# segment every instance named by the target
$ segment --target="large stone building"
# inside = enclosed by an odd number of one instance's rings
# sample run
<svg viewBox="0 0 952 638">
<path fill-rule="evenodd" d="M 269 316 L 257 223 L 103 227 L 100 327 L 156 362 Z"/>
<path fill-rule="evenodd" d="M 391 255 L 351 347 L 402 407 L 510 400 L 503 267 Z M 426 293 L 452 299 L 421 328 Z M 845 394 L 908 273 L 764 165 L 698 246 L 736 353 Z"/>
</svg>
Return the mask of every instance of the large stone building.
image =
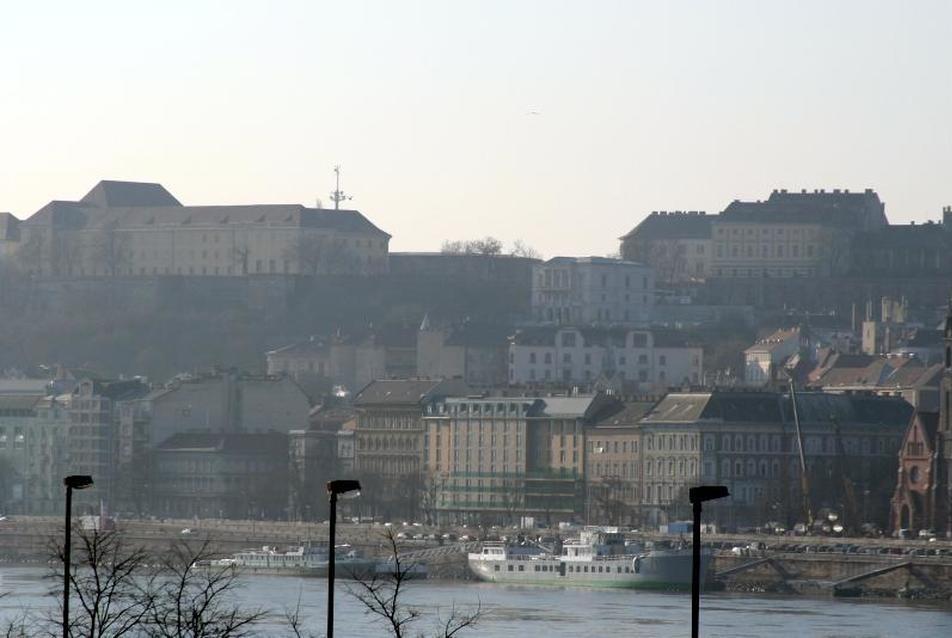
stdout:
<svg viewBox="0 0 952 638">
<path fill-rule="evenodd" d="M 526 515 L 549 524 L 583 517 L 585 510 L 585 427 L 607 410 L 618 411 L 617 402 L 603 395 L 582 397 L 454 397 L 430 403 L 426 409 L 424 451 L 427 493 L 431 494 L 437 520 L 444 522 L 516 523 Z"/>
<path fill-rule="evenodd" d="M 637 259 L 654 266 L 661 281 L 680 282 L 710 278 L 755 278 L 826 277 L 845 274 L 854 270 L 853 241 L 862 234 L 878 233 L 888 228 L 884 205 L 870 188 L 862 192 L 835 189 L 792 192 L 776 189 L 765 201 L 745 202 L 735 200 L 716 216 L 699 213 L 652 213 L 622 239 L 621 253 L 627 259 Z M 936 246 L 932 245 L 921 253 L 917 252 L 913 261 L 933 267 Z"/>
<path fill-rule="evenodd" d="M 531 304 L 533 320 L 538 323 L 559 325 L 620 324 L 644 326 L 650 322 L 653 315 L 655 287 L 654 270 L 645 264 L 601 257 L 556 257 L 533 267 Z"/>
<path fill-rule="evenodd" d="M 603 376 L 615 376 L 636 393 L 664 393 L 668 388 L 696 385 L 700 382 L 703 366 L 703 348 L 688 343 L 682 335 L 667 331 L 651 331 L 620 328 L 537 327 L 521 329 L 510 339 L 509 358 L 509 380 L 511 384 L 535 386 L 548 385 L 591 385 Z"/>
<path fill-rule="evenodd" d="M 711 223 L 714 216 L 709 216 L 703 211 L 655 211 L 646 217 L 631 231 L 620 239 L 622 259 L 648 264 L 654 268 L 659 282 L 676 283 L 704 280 L 709 274 L 712 254 Z"/>
<path fill-rule="evenodd" d="M 700 483 L 724 484 L 730 488 L 731 498 L 711 506 L 711 518 L 729 526 L 751 525 L 775 519 L 790 528 L 794 523 L 807 521 L 800 508 L 798 447 L 790 395 L 785 393 L 738 391 L 709 392 L 668 394 L 642 421 L 643 503 L 649 522 L 683 519 L 691 514 L 685 490 Z M 806 463 L 814 512 L 825 506 L 837 510 L 850 527 L 871 521 L 885 528 L 888 517 L 888 503 L 894 484 L 891 479 L 897 451 L 913 411 L 911 406 L 900 397 L 812 393 L 797 393 L 797 404 L 803 437 Z M 843 477 L 849 480 L 852 488 L 845 488 Z"/>
<path fill-rule="evenodd" d="M 283 433 L 189 433 L 177 434 L 161 443 L 155 453 L 154 496 L 153 512 L 160 516 L 180 518 L 218 518 L 279 520 L 287 517 L 288 451 L 288 436 Z"/>
<path fill-rule="evenodd" d="M 17 240 L 16 252 L 24 269 L 45 276 L 74 278 L 83 277 L 182 275 L 202 276 L 295 275 L 341 274 L 361 275 L 387 272 L 389 236 L 357 211 L 316 209 L 294 204 L 184 206 L 160 184 L 102 181 L 78 201 L 52 201 L 18 225 L 15 233 L 6 233 Z"/>
<path fill-rule="evenodd" d="M 373 380 L 387 378 L 405 378 L 417 376 L 417 333 L 411 327 L 392 326 L 382 329 L 353 330 L 347 334 L 342 332 L 326 337 L 312 336 L 304 340 L 270 351 L 266 353 L 267 370 L 270 375 L 287 374 L 306 387 L 319 386 L 342 385 L 351 392 L 357 392 Z"/>
<path fill-rule="evenodd" d="M 784 366 L 791 357 L 805 351 L 808 340 L 798 327 L 786 329 L 780 329 L 761 339 L 749 347 L 744 351 L 744 381 L 747 386 L 764 386 L 777 383 L 785 383 L 787 378 L 784 372 Z"/>
<path fill-rule="evenodd" d="M 147 403 L 149 445 L 154 446 L 177 433 L 247 433 L 286 432 L 306 426 L 311 408 L 309 398 L 290 377 L 243 374 L 233 371 L 216 371 L 173 379 L 163 387 L 151 391 L 144 399 Z"/>
<path fill-rule="evenodd" d="M 120 437 L 121 405 L 140 400 L 148 394 L 150 388 L 141 380 L 103 380 L 84 377 L 74 389 L 69 406 L 70 421 L 67 436 L 68 462 L 71 473 L 92 475 L 97 489 L 84 491 L 77 495 L 78 500 L 93 503 L 101 501 L 110 504 L 120 497 L 124 476 L 118 462 L 121 445 Z"/>
<path fill-rule="evenodd" d="M 424 377 L 439 378 L 461 378 L 471 387 L 489 388 L 502 386 L 507 383 L 509 338 L 513 331 L 508 325 L 469 322 L 443 327 L 434 326 L 427 315 L 422 322 L 417 336 L 416 365 L 417 374 Z"/>
<path fill-rule="evenodd" d="M 449 396 L 466 396 L 468 390 L 462 380 L 420 379 L 389 379 L 373 381 L 355 396 L 353 402 L 357 418 L 354 433 L 354 471 L 365 486 L 361 507 L 376 515 L 393 516 L 397 515 L 410 516 L 417 512 L 422 493 L 425 431 L 422 418 L 431 404 Z"/>
<path fill-rule="evenodd" d="M 0 512 L 11 514 L 52 515 L 62 512 L 63 494 L 62 479 L 69 471 L 66 441 L 69 424 L 70 394 L 58 397 L 38 395 L 0 395 Z"/>
<path fill-rule="evenodd" d="M 585 452 L 586 456 L 585 469 L 587 510 L 585 520 L 593 524 L 642 526 L 642 458 L 640 421 L 654 404 L 650 402 L 626 403 L 620 411 L 610 411 L 586 430 Z"/>
<path fill-rule="evenodd" d="M 713 253 L 710 274 L 714 277 L 824 277 L 848 272 L 852 257 L 849 250 L 852 239 L 857 233 L 882 229 L 888 225 L 884 205 L 874 191 L 854 192 L 837 190 L 794 193 L 775 189 L 766 201 L 748 202 L 734 201 L 711 222 Z"/>
</svg>

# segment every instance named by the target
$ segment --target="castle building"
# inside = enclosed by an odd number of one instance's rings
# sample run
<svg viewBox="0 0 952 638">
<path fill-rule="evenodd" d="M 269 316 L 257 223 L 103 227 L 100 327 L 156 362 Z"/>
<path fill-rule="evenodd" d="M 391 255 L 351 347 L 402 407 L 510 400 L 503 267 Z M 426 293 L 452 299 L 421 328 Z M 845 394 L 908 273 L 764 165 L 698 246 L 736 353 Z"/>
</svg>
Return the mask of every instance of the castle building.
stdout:
<svg viewBox="0 0 952 638">
<path fill-rule="evenodd" d="M 653 212 L 622 238 L 621 253 L 624 258 L 639 260 L 656 268 L 659 282 L 674 283 L 715 278 L 826 277 L 850 272 L 853 263 L 852 242 L 859 235 L 875 235 L 888 227 L 884 204 L 871 188 L 858 193 L 839 189 L 790 192 L 783 189 L 773 191 L 767 200 L 750 202 L 734 200 L 720 214 L 712 215 L 696 212 Z M 934 259 L 933 252 L 920 257 L 932 265 Z"/>
<path fill-rule="evenodd" d="M 203 276 L 304 275 L 338 274 L 363 275 L 388 272 L 389 236 L 356 210 L 328 210 L 291 204 L 184 206 L 160 184 L 131 182 L 101 181 L 79 201 L 52 201 L 13 229 L 3 225 L 4 252 L 14 252 L 23 268 L 36 275 L 73 278 L 88 277 L 180 275 Z M 5 246 L 15 239 L 16 249 Z"/>
</svg>

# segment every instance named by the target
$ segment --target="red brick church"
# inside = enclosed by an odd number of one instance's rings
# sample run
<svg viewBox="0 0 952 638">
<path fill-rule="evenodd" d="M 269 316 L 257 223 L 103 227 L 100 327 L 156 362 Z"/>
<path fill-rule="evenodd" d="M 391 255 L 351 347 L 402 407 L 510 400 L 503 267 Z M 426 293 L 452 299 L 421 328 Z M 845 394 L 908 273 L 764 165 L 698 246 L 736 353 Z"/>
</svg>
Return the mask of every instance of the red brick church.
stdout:
<svg viewBox="0 0 952 638">
<path fill-rule="evenodd" d="M 952 465 L 952 303 L 944 325 L 944 367 L 939 389 L 939 412 L 915 412 L 905 434 L 900 450 L 897 486 L 891 501 L 891 530 L 910 529 L 914 534 L 921 530 L 933 530 L 940 536 L 952 537 L 952 474 L 949 470 Z"/>
</svg>

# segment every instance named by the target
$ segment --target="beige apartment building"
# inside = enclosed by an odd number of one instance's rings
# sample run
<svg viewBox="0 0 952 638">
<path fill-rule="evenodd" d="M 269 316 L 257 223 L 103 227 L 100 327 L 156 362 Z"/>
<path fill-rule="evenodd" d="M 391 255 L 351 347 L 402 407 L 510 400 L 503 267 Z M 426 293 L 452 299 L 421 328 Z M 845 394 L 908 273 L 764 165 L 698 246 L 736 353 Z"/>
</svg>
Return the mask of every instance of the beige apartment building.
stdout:
<svg viewBox="0 0 952 638">
<path fill-rule="evenodd" d="M 363 275 L 387 272 L 389 236 L 357 211 L 310 208 L 295 204 L 184 206 L 160 184 L 102 181 L 79 201 L 52 201 L 7 234 L 17 239 L 16 254 L 22 266 L 30 272 L 46 276 L 75 277 L 186 275 L 194 276 L 305 275 L 336 274 Z"/>
</svg>

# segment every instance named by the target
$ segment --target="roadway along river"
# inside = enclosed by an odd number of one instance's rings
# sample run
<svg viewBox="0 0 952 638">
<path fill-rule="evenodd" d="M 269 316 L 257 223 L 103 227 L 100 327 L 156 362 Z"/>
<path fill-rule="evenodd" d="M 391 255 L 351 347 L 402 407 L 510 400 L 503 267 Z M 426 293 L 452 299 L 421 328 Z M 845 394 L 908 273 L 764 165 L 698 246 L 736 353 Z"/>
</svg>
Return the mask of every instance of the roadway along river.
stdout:
<svg viewBox="0 0 952 638">
<path fill-rule="evenodd" d="M 487 615 L 476 629 L 458 634 L 475 638 L 611 636 L 680 637 L 690 634 L 690 597 L 686 594 L 665 594 L 631 591 L 517 587 L 469 583 L 427 581 L 411 583 L 407 590 L 407 602 L 425 611 L 412 636 L 432 628 L 438 613 L 446 614 L 453 604 L 463 608 L 480 602 Z M 712 594 L 702 597 L 701 635 L 731 637 L 785 637 L 816 636 L 829 637 L 952 636 L 952 605 L 882 601 L 787 598 L 730 594 Z M 326 592 L 326 580 L 285 577 L 247 576 L 238 595 L 244 606 L 255 606 L 275 611 L 267 623 L 260 627 L 261 636 L 286 636 L 290 633 L 281 625 L 284 608 L 293 608 L 299 598 L 308 631 L 316 635 L 323 635 Z M 47 593 L 59 584 L 43 578 L 45 569 L 30 567 L 0 567 L 0 591 L 10 594 L 0 599 L 0 624 L 26 608 L 40 613 L 52 603 Z M 387 635 L 347 592 L 348 584 L 340 581 L 336 607 L 336 635 L 341 638 Z"/>
</svg>

